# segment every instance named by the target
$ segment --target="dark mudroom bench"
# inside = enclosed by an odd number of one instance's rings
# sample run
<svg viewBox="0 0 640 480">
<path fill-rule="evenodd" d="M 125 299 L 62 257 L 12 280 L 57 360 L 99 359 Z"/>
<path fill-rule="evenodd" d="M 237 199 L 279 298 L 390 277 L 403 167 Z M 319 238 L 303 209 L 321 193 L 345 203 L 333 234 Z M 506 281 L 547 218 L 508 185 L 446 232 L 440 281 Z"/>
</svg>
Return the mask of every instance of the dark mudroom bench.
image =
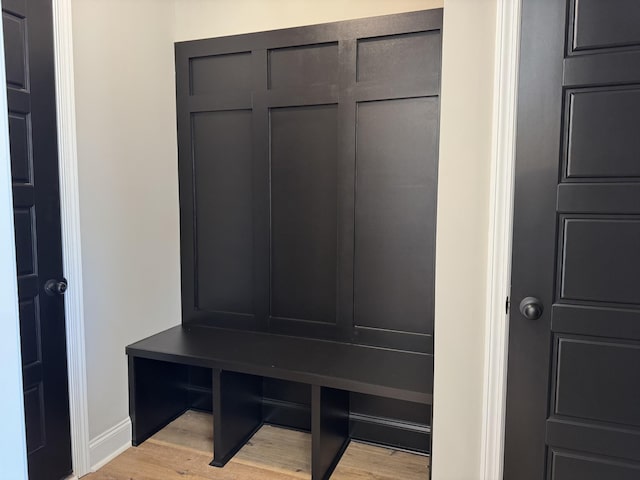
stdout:
<svg viewBox="0 0 640 480">
<path fill-rule="evenodd" d="M 133 427 L 133 444 L 137 446 L 191 407 L 189 367 L 205 367 L 212 375 L 211 392 L 214 423 L 214 466 L 223 466 L 268 419 L 263 416 L 263 378 L 270 378 L 311 385 L 312 480 L 323 480 L 329 478 L 350 440 L 349 407 L 350 391 L 428 405 L 432 403 L 433 355 L 337 342 L 265 333 L 186 325 L 172 328 L 128 346 L 130 415 Z"/>
</svg>

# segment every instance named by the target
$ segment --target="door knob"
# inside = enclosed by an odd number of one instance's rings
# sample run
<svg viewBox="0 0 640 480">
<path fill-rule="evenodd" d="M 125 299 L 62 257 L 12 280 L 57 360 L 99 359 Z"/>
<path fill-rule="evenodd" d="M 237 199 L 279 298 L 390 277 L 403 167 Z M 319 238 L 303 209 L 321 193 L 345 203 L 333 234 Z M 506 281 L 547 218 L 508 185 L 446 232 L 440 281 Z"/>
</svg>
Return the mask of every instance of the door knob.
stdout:
<svg viewBox="0 0 640 480">
<path fill-rule="evenodd" d="M 56 295 L 63 295 L 66 291 L 68 287 L 67 280 L 63 278 L 62 280 L 51 279 L 46 282 L 44 288 L 46 293 L 51 296 Z"/>
<path fill-rule="evenodd" d="M 543 311 L 543 307 L 542 303 L 538 298 L 534 297 L 526 297 L 521 301 L 520 306 L 520 311 L 522 315 L 526 318 L 530 320 L 535 320 L 539 319 L 542 315 Z"/>
</svg>

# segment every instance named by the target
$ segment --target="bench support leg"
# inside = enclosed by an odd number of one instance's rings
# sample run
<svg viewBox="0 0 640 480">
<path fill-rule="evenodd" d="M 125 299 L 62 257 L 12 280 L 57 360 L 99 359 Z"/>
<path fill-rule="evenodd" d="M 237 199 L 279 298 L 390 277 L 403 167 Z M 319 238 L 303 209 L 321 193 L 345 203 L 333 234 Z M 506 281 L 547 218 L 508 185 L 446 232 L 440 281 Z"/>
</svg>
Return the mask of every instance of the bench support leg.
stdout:
<svg viewBox="0 0 640 480">
<path fill-rule="evenodd" d="M 210 465 L 218 467 L 224 466 L 242 447 L 262 425 L 262 377 L 239 373 L 213 369 L 213 382 L 214 458 Z"/>
<path fill-rule="evenodd" d="M 183 365 L 129 356 L 128 360 L 129 396 L 129 411 L 132 424 L 132 444 L 137 447 L 148 438 L 160 430 L 188 409 L 188 396 L 184 387 L 187 383 L 188 375 L 187 368 Z"/>
<path fill-rule="evenodd" d="M 349 443 L 349 392 L 330 388 L 312 385 L 312 480 L 328 480 Z"/>
</svg>

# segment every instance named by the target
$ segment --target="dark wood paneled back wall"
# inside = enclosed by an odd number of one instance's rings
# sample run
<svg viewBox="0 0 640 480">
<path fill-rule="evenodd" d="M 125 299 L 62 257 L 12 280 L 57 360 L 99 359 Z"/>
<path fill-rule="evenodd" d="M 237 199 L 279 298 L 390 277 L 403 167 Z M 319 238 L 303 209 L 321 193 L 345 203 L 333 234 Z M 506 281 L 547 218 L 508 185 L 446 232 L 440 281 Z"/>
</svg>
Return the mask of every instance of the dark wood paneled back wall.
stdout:
<svg viewBox="0 0 640 480">
<path fill-rule="evenodd" d="M 176 44 L 177 95 L 181 216 L 183 321 L 359 343 L 427 353 L 433 353 L 434 275 L 442 9 L 182 43 Z"/>
</svg>

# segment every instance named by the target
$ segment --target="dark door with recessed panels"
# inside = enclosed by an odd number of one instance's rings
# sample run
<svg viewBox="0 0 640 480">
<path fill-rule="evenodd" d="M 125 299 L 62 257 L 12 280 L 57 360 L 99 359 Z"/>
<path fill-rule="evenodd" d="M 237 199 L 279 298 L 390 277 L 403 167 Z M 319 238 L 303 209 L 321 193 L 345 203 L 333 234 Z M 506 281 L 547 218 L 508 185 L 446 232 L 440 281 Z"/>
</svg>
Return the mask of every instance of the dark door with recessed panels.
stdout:
<svg viewBox="0 0 640 480">
<path fill-rule="evenodd" d="M 63 279 L 57 144 L 52 6 L 48 0 L 2 0 L 2 9 L 6 67 L 10 144 L 20 321 L 29 480 L 57 480 L 68 476 L 72 469 L 64 310 L 63 294 L 67 286 Z"/>
<path fill-rule="evenodd" d="M 523 0 L 517 128 L 515 206 L 504 480 L 628 480 L 640 478 L 640 3 L 636 0 Z"/>
</svg>

